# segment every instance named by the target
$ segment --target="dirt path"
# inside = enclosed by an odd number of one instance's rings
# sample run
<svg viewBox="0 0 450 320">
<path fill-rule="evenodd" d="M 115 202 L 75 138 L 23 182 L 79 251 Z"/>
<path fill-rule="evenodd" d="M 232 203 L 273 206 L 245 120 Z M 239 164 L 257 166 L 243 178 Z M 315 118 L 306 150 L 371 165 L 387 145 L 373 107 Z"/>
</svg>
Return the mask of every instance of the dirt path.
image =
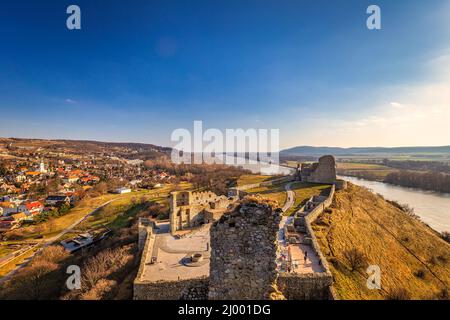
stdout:
<svg viewBox="0 0 450 320">
<path fill-rule="evenodd" d="M 43 249 L 53 243 L 72 230 L 76 226 L 82 222 L 90 216 L 94 214 L 99 210 L 118 198 L 108 201 L 77 220 L 60 232 L 60 233 L 53 237 L 43 241 L 31 247 L 9 261 L 3 264 L 4 266 L 11 261 L 20 257 L 39 247 L 41 247 L 23 262 L 24 263 L 19 264 L 12 270 L 0 279 L 0 284 L 6 281 L 12 277 L 16 272 L 28 264 L 34 257 L 38 253 Z"/>
<path fill-rule="evenodd" d="M 290 182 L 285 185 L 285 189 L 287 193 L 287 198 L 285 203 L 282 209 L 283 212 L 285 212 L 291 208 L 294 204 L 295 200 L 295 194 L 291 189 L 293 182 Z"/>
</svg>

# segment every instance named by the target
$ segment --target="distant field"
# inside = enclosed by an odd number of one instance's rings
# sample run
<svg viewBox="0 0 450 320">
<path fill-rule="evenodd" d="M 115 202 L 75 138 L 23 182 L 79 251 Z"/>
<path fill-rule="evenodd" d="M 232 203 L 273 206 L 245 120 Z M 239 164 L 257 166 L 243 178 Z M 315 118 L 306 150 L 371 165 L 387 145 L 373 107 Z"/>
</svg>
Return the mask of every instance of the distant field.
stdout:
<svg viewBox="0 0 450 320">
<path fill-rule="evenodd" d="M 411 160 L 414 161 L 433 161 L 446 162 L 450 162 L 450 154 L 440 154 L 432 153 L 428 154 L 425 153 L 421 154 L 376 154 L 368 156 L 368 155 L 339 156 L 337 158 L 338 161 L 347 160 L 358 162 L 364 162 L 376 160 L 388 159 L 392 161 L 394 160 L 401 161 Z"/>
<path fill-rule="evenodd" d="M 390 173 L 398 171 L 398 169 L 392 168 L 383 165 L 375 164 L 357 163 L 337 162 L 337 168 L 338 174 L 351 176 L 355 176 L 368 179 L 382 181 Z"/>
<path fill-rule="evenodd" d="M 367 170 L 383 170 L 392 169 L 385 166 L 377 164 L 356 163 L 345 163 L 339 162 L 337 163 L 337 167 L 338 169 L 355 170 L 362 170 L 360 169 Z"/>
</svg>

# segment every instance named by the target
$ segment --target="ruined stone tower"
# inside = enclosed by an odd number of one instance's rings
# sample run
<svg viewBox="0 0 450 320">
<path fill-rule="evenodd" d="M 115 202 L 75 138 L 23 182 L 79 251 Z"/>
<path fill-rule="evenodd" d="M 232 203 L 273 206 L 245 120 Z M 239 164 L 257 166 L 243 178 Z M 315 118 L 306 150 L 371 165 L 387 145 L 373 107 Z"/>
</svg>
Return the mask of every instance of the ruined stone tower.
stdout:
<svg viewBox="0 0 450 320">
<path fill-rule="evenodd" d="M 277 278 L 276 263 L 276 253 L 277 249 L 276 238 L 279 228 L 280 216 L 279 212 L 273 210 L 271 205 L 253 198 L 246 198 L 235 210 L 224 215 L 211 226 L 210 284 L 209 291 L 209 299 L 219 300 L 226 299 L 269 299 L 274 290 Z"/>
<path fill-rule="evenodd" d="M 332 184 L 336 182 L 336 169 L 335 158 L 331 155 L 327 155 L 320 157 L 318 163 L 308 164 L 302 164 L 300 173 L 302 181 L 308 182 L 319 183 L 327 183 Z"/>
</svg>

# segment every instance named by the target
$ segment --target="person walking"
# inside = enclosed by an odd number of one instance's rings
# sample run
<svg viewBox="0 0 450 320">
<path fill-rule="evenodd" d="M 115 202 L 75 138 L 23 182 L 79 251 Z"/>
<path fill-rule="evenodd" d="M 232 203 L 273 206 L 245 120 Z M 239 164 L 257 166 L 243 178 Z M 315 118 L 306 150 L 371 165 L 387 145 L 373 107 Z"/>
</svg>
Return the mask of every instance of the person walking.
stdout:
<svg viewBox="0 0 450 320">
<path fill-rule="evenodd" d="M 304 256 L 304 264 L 306 264 L 307 260 L 307 251 L 305 251 Z"/>
</svg>

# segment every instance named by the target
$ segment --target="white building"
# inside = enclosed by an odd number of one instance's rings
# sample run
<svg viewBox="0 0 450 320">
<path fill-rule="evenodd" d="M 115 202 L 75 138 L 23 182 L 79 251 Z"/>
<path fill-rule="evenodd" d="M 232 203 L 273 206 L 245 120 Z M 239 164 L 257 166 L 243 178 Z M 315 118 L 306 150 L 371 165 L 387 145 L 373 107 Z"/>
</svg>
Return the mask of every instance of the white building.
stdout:
<svg viewBox="0 0 450 320">
<path fill-rule="evenodd" d="M 41 161 L 39 171 L 41 173 L 47 173 L 47 170 L 45 169 L 45 165 L 43 161 Z"/>
<path fill-rule="evenodd" d="M 131 189 L 123 187 L 121 188 L 119 188 L 115 190 L 115 193 L 120 194 L 130 193 L 131 191 Z"/>
</svg>

